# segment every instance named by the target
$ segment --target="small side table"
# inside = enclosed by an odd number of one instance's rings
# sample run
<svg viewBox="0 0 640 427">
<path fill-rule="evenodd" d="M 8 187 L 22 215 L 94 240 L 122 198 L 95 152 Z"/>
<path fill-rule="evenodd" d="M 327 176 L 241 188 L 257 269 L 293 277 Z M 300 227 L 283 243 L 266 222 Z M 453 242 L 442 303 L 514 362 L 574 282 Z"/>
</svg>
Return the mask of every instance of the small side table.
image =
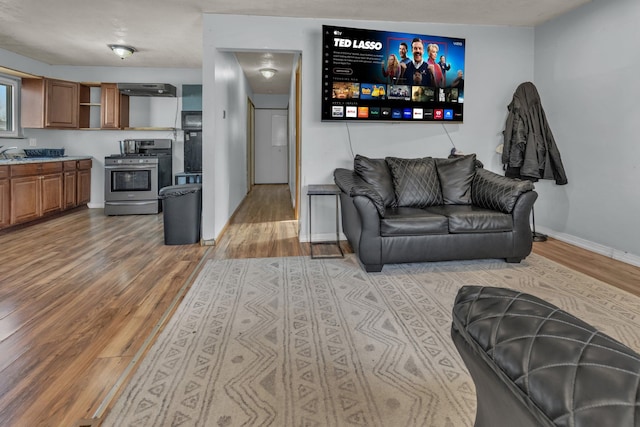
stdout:
<svg viewBox="0 0 640 427">
<path fill-rule="evenodd" d="M 330 184 L 325 185 L 308 185 L 307 193 L 309 200 L 309 204 L 308 208 L 309 214 L 309 232 L 310 254 L 311 258 L 343 258 L 344 254 L 340 246 L 339 235 L 339 200 L 340 190 L 336 185 Z M 335 210 L 336 238 L 335 242 L 331 241 L 327 242 L 312 242 L 312 196 L 335 196 Z M 322 256 L 314 255 L 313 248 L 317 245 L 336 245 L 339 251 L 340 255 L 332 255 Z"/>
</svg>

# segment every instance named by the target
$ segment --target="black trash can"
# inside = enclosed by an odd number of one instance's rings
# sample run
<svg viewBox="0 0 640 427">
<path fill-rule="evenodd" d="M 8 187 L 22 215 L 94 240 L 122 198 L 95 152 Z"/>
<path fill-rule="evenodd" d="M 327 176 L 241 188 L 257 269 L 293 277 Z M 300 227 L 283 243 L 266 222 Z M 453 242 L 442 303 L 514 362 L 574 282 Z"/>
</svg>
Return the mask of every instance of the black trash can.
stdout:
<svg viewBox="0 0 640 427">
<path fill-rule="evenodd" d="M 202 197 L 202 184 L 184 184 L 165 187 L 159 191 L 159 197 L 162 201 L 164 228 L 164 237 L 165 245 L 180 245 L 197 243 L 200 239 L 201 213 Z"/>
</svg>

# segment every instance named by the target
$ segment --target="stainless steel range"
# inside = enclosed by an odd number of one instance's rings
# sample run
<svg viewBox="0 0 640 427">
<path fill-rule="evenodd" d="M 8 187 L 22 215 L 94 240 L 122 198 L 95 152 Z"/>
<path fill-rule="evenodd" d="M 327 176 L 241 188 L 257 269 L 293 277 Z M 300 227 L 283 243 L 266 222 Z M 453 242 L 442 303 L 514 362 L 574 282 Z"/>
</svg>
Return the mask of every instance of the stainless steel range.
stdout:
<svg viewBox="0 0 640 427">
<path fill-rule="evenodd" d="M 105 157 L 105 206 L 104 210 L 106 215 L 157 214 L 162 210 L 158 194 L 161 188 L 171 185 L 172 177 L 172 139 L 153 139 L 149 140 L 124 140 L 120 147 L 129 147 L 120 153 Z"/>
</svg>

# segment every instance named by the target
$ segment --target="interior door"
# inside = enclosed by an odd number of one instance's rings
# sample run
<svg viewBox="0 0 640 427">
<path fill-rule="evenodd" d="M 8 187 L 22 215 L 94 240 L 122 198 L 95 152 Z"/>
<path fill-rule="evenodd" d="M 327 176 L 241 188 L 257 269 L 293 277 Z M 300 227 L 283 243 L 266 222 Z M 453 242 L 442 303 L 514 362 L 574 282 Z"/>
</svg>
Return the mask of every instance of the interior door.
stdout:
<svg viewBox="0 0 640 427">
<path fill-rule="evenodd" d="M 255 109 L 255 184 L 279 184 L 288 183 L 288 127 L 287 125 L 288 117 L 286 109 Z"/>
</svg>

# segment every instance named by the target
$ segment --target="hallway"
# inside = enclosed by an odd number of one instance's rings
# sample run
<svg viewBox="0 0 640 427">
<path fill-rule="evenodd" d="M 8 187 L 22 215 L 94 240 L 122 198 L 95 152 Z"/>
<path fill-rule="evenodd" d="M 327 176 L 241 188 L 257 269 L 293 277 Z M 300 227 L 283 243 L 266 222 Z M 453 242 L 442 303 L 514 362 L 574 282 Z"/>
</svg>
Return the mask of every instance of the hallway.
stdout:
<svg viewBox="0 0 640 427">
<path fill-rule="evenodd" d="M 309 244 L 300 242 L 298 236 L 298 222 L 295 218 L 288 184 L 267 184 L 265 185 L 255 185 L 237 210 L 213 248 L 207 255 L 207 259 L 251 258 L 297 256 L 309 256 Z M 328 245 L 314 246 L 314 254 L 322 255 L 337 252 Z M 341 247 L 345 253 L 352 253 L 351 249 L 347 241 L 341 241 Z M 305 236 L 306 230 L 299 231 Z"/>
</svg>

